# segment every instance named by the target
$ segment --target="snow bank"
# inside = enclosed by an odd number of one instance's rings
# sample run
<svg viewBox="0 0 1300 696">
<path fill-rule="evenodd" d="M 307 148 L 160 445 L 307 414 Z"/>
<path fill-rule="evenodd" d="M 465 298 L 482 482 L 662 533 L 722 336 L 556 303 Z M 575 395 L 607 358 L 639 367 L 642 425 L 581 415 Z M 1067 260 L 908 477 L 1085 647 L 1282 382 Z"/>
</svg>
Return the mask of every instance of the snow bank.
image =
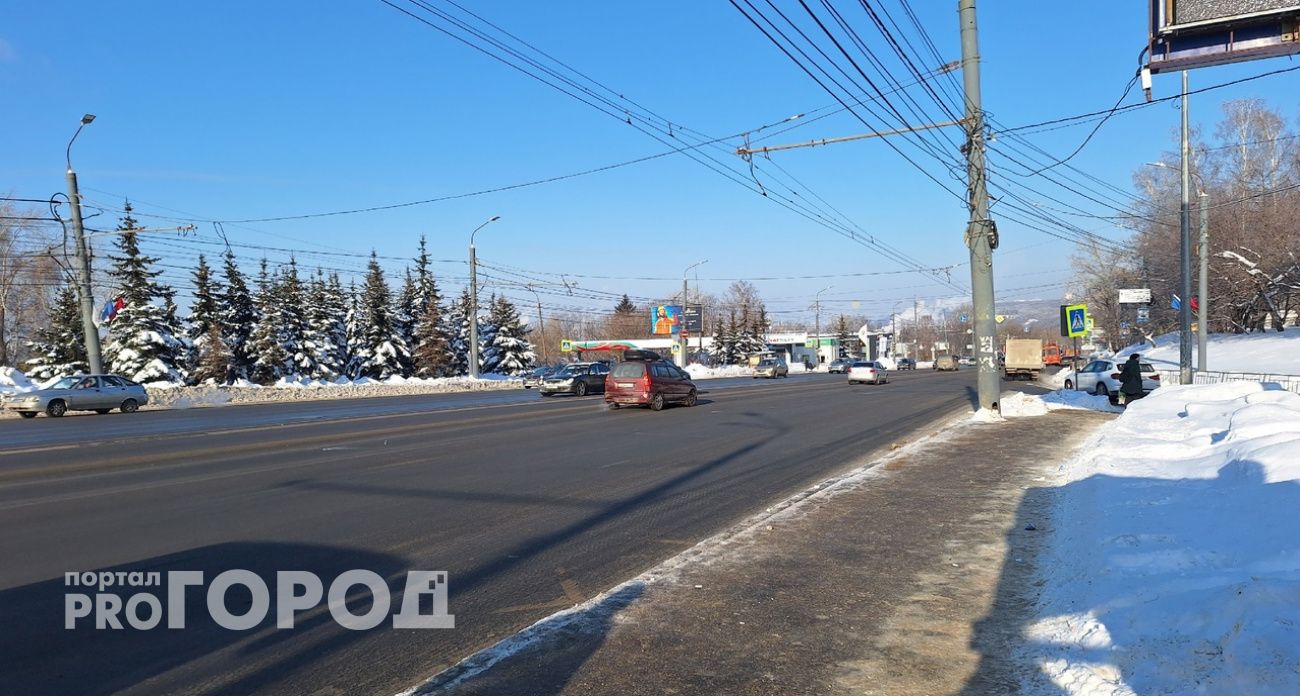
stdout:
<svg viewBox="0 0 1300 696">
<path fill-rule="evenodd" d="M 1028 693 L 1105 694 L 1205 693 L 1294 694 L 1300 675 L 1300 517 L 1300 396 L 1256 383 L 1228 383 L 1215 385 L 1167 386 L 1130 405 L 1126 413 L 1084 445 L 1076 458 L 1061 467 L 1053 495 L 1055 532 L 1037 567 L 1044 587 L 1037 614 L 1026 632 L 1028 655 L 1052 684 L 1033 684 Z"/>
<path fill-rule="evenodd" d="M 1002 415 L 1006 417 L 1027 417 L 1044 415 L 1052 411 L 1067 409 L 1079 409 L 1118 413 L 1123 413 L 1124 409 L 1110 403 L 1109 398 L 1072 390 L 1060 390 L 1044 395 L 1031 395 L 1019 392 L 1004 395 L 1000 403 Z"/>
<path fill-rule="evenodd" d="M 1210 334 L 1207 339 L 1207 369 L 1213 371 L 1300 375 L 1300 329 L 1291 328 L 1281 333 L 1274 332 L 1247 334 Z M 1119 351 L 1116 355 L 1121 361 L 1134 352 L 1140 353 L 1145 361 L 1149 361 L 1158 369 L 1179 369 L 1179 333 L 1170 333 L 1155 337 L 1156 348 L 1147 343 L 1130 346 Z"/>
<path fill-rule="evenodd" d="M 713 367 L 697 364 L 691 364 L 685 368 L 692 380 L 722 378 L 745 377 L 752 376 L 753 372 L 749 366 L 731 365 Z"/>
<path fill-rule="evenodd" d="M 6 366 L 0 366 L 0 396 L 31 391 L 37 388 L 23 373 L 15 368 Z"/>
</svg>

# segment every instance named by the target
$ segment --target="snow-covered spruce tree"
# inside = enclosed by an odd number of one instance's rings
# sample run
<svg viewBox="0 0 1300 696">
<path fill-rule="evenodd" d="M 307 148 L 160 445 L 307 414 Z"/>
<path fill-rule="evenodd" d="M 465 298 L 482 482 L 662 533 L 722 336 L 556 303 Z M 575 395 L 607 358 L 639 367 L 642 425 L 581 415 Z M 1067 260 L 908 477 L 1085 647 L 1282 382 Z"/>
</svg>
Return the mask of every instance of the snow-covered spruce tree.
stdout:
<svg viewBox="0 0 1300 696">
<path fill-rule="evenodd" d="M 415 346 L 412 353 L 414 376 L 427 378 L 450 376 L 454 375 L 454 361 L 450 344 L 446 332 L 443 310 L 439 302 L 430 302 L 416 324 L 413 337 Z"/>
<path fill-rule="evenodd" d="M 536 358 L 531 345 L 527 338 L 529 331 L 524 325 L 517 309 L 506 297 L 500 296 L 493 301 L 488 322 L 496 328 L 490 346 L 496 361 L 493 372 L 511 375 L 517 375 L 531 368 Z"/>
<path fill-rule="evenodd" d="M 316 380 L 334 380 L 342 373 L 342 353 L 346 348 L 345 327 L 339 312 L 345 306 L 341 297 L 335 299 L 333 287 L 318 268 L 304 294 L 304 313 L 305 317 L 304 336 L 300 349 L 305 355 L 311 367 L 300 374 L 305 377 Z M 333 283 L 338 283 L 335 275 Z"/>
<path fill-rule="evenodd" d="M 381 380 L 394 376 L 402 376 L 408 373 L 410 358 L 409 348 L 401 335 L 395 319 L 390 290 L 376 256 L 373 251 L 368 266 L 365 283 L 358 301 L 359 325 L 362 342 L 355 358 L 357 376 Z"/>
<path fill-rule="evenodd" d="M 414 331 L 419 313 L 415 282 L 409 267 L 404 269 L 404 275 L 401 289 L 396 298 L 393 315 L 395 325 L 404 342 L 409 346 L 414 346 Z"/>
<path fill-rule="evenodd" d="M 448 340 L 450 355 L 450 374 L 458 376 L 469 374 L 469 330 L 470 296 L 468 288 L 465 288 L 458 299 L 453 303 L 445 316 L 444 333 Z"/>
<path fill-rule="evenodd" d="M 280 321 L 281 317 L 277 307 L 278 298 L 277 283 L 269 276 L 266 259 L 262 258 L 257 284 L 257 293 L 254 300 L 258 318 L 247 341 L 246 348 L 251 364 L 249 379 L 257 384 L 268 385 L 273 384 L 286 374 L 289 358 L 282 342 Z"/>
<path fill-rule="evenodd" d="M 479 353 L 479 368 L 480 374 L 486 374 L 496 372 L 501 359 L 501 356 L 495 345 L 495 338 L 498 331 L 498 327 L 490 310 L 497 304 L 498 297 L 494 293 L 491 297 L 488 304 L 489 313 L 486 317 L 480 316 L 478 327 Z"/>
<path fill-rule="evenodd" d="M 713 365 L 720 365 L 725 364 L 724 359 L 726 350 L 727 338 L 726 326 L 720 315 L 715 315 L 713 322 L 714 331 L 712 335 L 712 341 L 710 351 L 710 358 Z"/>
<path fill-rule="evenodd" d="M 287 357 L 286 374 L 293 376 L 309 377 L 317 372 L 313 353 L 306 346 L 308 330 L 305 293 L 295 261 L 291 256 L 288 266 L 281 271 L 275 289 L 281 345 Z"/>
<path fill-rule="evenodd" d="M 139 249 L 136 221 L 131 215 L 132 207 L 127 202 L 116 240 L 117 254 L 109 254 L 113 265 L 108 274 L 126 304 L 111 323 L 103 351 L 105 362 L 112 371 L 135 381 L 144 383 L 161 381 L 177 383 L 185 381 L 186 343 L 175 316 L 174 292 L 167 286 L 154 281 L 161 272 L 150 268 L 158 259 L 143 254 Z"/>
<path fill-rule="evenodd" d="M 344 368 L 343 375 L 349 379 L 356 379 L 361 362 L 359 357 L 364 351 L 365 338 L 362 321 L 363 317 L 360 306 L 359 294 L 354 282 L 350 282 L 345 294 L 346 310 L 344 321 L 344 348 L 342 355 Z"/>
<path fill-rule="evenodd" d="M 842 314 L 838 316 L 835 327 L 837 342 L 837 357 L 841 358 L 845 357 L 847 343 L 850 337 L 850 333 L 846 317 Z"/>
<path fill-rule="evenodd" d="M 253 359 L 249 353 L 249 338 L 259 317 L 243 273 L 239 270 L 233 253 L 228 249 L 223 256 L 224 287 L 220 297 L 219 309 L 223 340 L 231 355 L 232 379 L 248 378 L 251 373 Z"/>
<path fill-rule="evenodd" d="M 82 328 L 79 301 L 75 288 L 70 284 L 65 284 L 56 292 L 50 307 L 47 325 L 37 329 L 33 340 L 28 344 L 31 356 L 26 365 L 26 375 L 34 381 L 46 381 L 64 376 L 89 372 L 84 346 L 84 332 Z"/>
<path fill-rule="evenodd" d="M 196 358 L 190 373 L 190 379 L 193 384 L 202 384 L 209 383 L 219 385 L 231 382 L 232 356 L 223 339 L 220 324 L 213 323 L 209 327 L 207 334 L 194 342 Z"/>
<path fill-rule="evenodd" d="M 221 322 L 218 300 L 222 290 L 213 277 L 204 255 L 199 254 L 198 263 L 193 275 L 195 289 L 188 319 L 188 326 L 186 334 L 190 342 L 190 348 L 187 362 L 192 380 L 201 380 L 193 373 L 204 351 L 204 345 L 213 335 L 211 328 L 216 327 L 220 336 Z M 225 382 L 225 372 L 220 378 L 214 378 L 217 383 Z M 211 378 L 209 374 L 201 379 Z M 223 351 L 228 355 L 228 349 Z"/>
</svg>

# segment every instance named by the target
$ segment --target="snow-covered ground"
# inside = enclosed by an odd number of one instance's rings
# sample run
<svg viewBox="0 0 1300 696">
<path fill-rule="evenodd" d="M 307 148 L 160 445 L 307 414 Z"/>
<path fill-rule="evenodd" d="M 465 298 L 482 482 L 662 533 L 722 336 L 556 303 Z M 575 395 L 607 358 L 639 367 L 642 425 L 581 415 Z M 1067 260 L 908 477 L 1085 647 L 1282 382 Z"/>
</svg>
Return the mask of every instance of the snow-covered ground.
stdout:
<svg viewBox="0 0 1300 696">
<path fill-rule="evenodd" d="M 1247 334 L 1211 334 L 1207 339 L 1207 369 L 1213 371 L 1300 375 L 1300 328 L 1290 328 L 1285 331 Z M 1116 354 L 1118 359 L 1122 360 L 1135 351 L 1158 369 L 1178 369 L 1180 348 L 1178 332 L 1155 336 L 1156 347 L 1146 343 L 1126 347 Z"/>
<path fill-rule="evenodd" d="M 1024 689 L 1028 694 L 1115 695 L 1154 694 L 1295 694 L 1300 692 L 1300 459 L 1300 396 L 1256 383 L 1227 383 L 1214 385 L 1167 386 L 1134 403 L 1114 423 L 1102 429 L 1056 474 L 1051 493 L 1055 511 L 1047 526 L 1052 536 L 1037 566 L 1043 590 L 1035 619 L 1025 633 L 1027 658 L 1041 670 Z"/>
<path fill-rule="evenodd" d="M 1044 415 L 1052 411 L 1067 409 L 1082 409 L 1118 413 L 1122 413 L 1125 409 L 1111 404 L 1109 398 L 1072 390 L 1059 390 L 1045 395 L 1032 395 L 1021 392 L 1014 392 L 1003 397 L 1000 403 L 1001 415 L 1005 417 L 1026 417 Z"/>
</svg>

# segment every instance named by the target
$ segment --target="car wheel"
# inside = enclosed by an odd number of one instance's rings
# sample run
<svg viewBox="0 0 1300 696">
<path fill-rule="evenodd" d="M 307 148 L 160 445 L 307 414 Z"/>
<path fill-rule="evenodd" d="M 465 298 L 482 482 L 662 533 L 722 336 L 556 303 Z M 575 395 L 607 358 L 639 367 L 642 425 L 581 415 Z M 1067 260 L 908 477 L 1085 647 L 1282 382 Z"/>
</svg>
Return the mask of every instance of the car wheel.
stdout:
<svg viewBox="0 0 1300 696">
<path fill-rule="evenodd" d="M 587 396 L 587 386 L 585 382 L 578 382 L 574 389 L 575 396 L 582 397 Z"/>
<path fill-rule="evenodd" d="M 656 411 L 660 411 L 664 408 L 665 402 L 662 392 L 654 395 L 650 403 L 651 410 Z"/>
<path fill-rule="evenodd" d="M 26 419 L 35 418 L 37 414 L 36 412 L 25 411 L 18 414 L 22 417 Z"/>
<path fill-rule="evenodd" d="M 61 417 L 66 413 L 67 409 L 65 402 L 57 399 L 48 404 L 46 411 L 47 415 L 54 417 Z"/>
<path fill-rule="evenodd" d="M 1109 391 L 1104 383 L 1098 382 L 1094 389 L 1094 394 L 1101 396 L 1109 396 Z"/>
<path fill-rule="evenodd" d="M 697 394 L 693 389 L 688 395 L 684 403 L 688 407 L 694 407 L 697 403 Z"/>
<path fill-rule="evenodd" d="M 622 407 L 620 404 L 613 402 L 608 402 L 606 407 L 610 410 L 618 410 Z"/>
<path fill-rule="evenodd" d="M 133 399 L 127 399 L 121 403 L 120 409 L 122 413 L 134 413 L 138 411 L 139 405 L 137 401 Z"/>
<path fill-rule="evenodd" d="M 1064 383 L 1064 388 L 1068 390 L 1072 390 L 1074 389 L 1074 385 L 1072 381 L 1067 379 Z"/>
<path fill-rule="evenodd" d="M 102 409 L 95 409 L 95 412 L 100 415 L 104 415 L 110 413 L 111 409 L 104 408 Z"/>
</svg>

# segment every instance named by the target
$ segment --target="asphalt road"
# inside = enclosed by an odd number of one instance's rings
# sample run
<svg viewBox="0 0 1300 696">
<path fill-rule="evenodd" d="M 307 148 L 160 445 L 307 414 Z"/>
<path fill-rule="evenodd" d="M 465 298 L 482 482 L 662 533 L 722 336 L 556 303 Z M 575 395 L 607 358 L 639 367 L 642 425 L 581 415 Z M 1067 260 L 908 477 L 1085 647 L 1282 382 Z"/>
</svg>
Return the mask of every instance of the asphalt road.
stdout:
<svg viewBox="0 0 1300 696">
<path fill-rule="evenodd" d="M 887 385 L 846 386 L 843 376 L 797 376 L 786 380 L 701 382 L 705 392 L 696 408 L 605 411 L 599 397 L 541 399 L 531 393 L 475 394 L 224 408 L 0 423 L 0 650 L 0 684 L 11 693 L 390 694 L 417 684 L 457 660 L 555 611 L 603 591 L 769 504 L 844 468 L 877 447 L 930 431 L 938 420 L 972 404 L 974 372 L 956 373 L 896 373 Z M 201 589 L 188 594 L 185 630 L 64 630 L 64 572 L 93 570 L 136 571 L 200 570 L 207 580 L 228 569 L 251 569 L 273 584 L 276 570 L 311 570 L 326 582 L 352 568 L 376 571 L 400 594 L 407 569 L 446 570 L 455 629 L 346 631 L 321 607 L 300 614 L 295 629 L 276 630 L 274 605 L 265 622 L 246 632 L 221 629 L 208 618 Z M 52 446 L 34 444 L 31 433 L 45 433 Z M 242 596 L 230 594 L 232 612 Z"/>
</svg>

